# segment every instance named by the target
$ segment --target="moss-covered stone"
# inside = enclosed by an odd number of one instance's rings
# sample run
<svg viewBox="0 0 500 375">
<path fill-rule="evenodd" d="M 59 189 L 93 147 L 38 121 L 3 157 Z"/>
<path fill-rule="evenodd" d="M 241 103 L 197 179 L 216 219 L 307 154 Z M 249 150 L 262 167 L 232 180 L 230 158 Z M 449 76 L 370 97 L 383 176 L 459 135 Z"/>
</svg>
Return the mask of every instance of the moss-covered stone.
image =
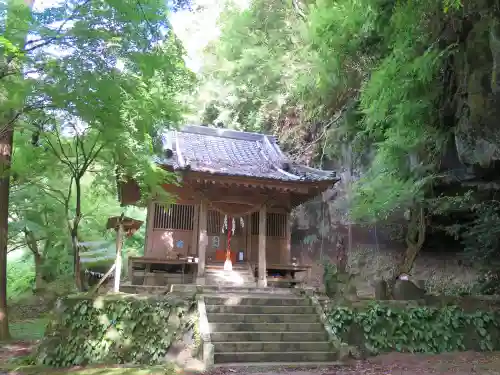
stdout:
<svg viewBox="0 0 500 375">
<path fill-rule="evenodd" d="M 45 337 L 41 342 L 35 354 L 35 359 L 37 363 L 56 367 L 100 363 L 119 363 L 158 364 L 163 363 L 170 345 L 194 324 L 187 314 L 194 308 L 194 299 L 184 299 L 169 295 L 165 296 L 142 296 L 122 294 L 112 294 L 103 296 L 93 297 L 86 295 L 74 295 L 59 300 L 53 312 Z"/>
<path fill-rule="evenodd" d="M 357 348 L 361 356 L 372 355 L 380 352 L 395 351 L 424 352 L 431 353 L 462 350 L 474 350 L 479 351 L 498 350 L 500 346 L 500 311 L 489 301 L 484 301 L 481 309 L 481 300 L 477 300 L 462 298 L 448 299 L 441 301 L 437 298 L 431 302 L 435 306 L 429 306 L 429 302 L 425 300 L 413 301 L 382 301 L 378 302 L 354 301 L 340 304 L 332 302 L 326 309 L 326 314 L 330 328 L 342 344 Z M 476 309 L 472 311 L 459 307 L 473 303 Z M 460 305 L 450 304 L 460 302 Z"/>
</svg>

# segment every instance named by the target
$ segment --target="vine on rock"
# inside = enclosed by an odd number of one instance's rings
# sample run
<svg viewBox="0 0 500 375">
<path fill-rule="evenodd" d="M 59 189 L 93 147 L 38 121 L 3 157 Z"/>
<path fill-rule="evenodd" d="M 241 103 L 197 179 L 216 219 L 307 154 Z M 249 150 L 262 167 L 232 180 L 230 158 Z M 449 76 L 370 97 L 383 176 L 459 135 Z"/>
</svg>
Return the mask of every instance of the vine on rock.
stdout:
<svg viewBox="0 0 500 375">
<path fill-rule="evenodd" d="M 187 314 L 195 304 L 192 300 L 182 300 L 171 297 L 141 298 L 131 295 L 113 295 L 94 298 L 78 295 L 59 300 L 52 320 L 47 328 L 47 332 L 35 355 L 35 362 L 54 367 L 64 367 L 97 363 L 112 363 L 159 364 L 165 361 L 165 356 L 170 346 L 182 333 L 191 328 L 193 322 Z"/>
<path fill-rule="evenodd" d="M 448 306 L 443 308 L 417 307 L 403 309 L 377 304 L 372 304 L 364 309 L 355 309 L 348 307 L 332 307 L 327 314 L 332 331 L 344 342 L 364 346 L 363 350 L 375 355 L 379 353 L 392 351 L 405 352 L 436 353 L 466 350 L 490 351 L 498 349 L 500 345 L 499 334 L 499 321 L 500 316 L 498 312 L 484 312 L 466 313 L 456 306 Z"/>
</svg>

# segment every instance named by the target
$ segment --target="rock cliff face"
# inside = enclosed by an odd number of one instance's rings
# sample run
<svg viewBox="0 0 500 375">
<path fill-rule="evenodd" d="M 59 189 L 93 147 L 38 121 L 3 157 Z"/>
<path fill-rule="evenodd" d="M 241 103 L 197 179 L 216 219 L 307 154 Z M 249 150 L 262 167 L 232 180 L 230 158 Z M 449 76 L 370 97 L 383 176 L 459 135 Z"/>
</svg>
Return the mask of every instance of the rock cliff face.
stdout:
<svg viewBox="0 0 500 375">
<path fill-rule="evenodd" d="M 465 3 L 460 16 L 454 15 L 443 20 L 441 37 L 436 42 L 450 53 L 441 71 L 442 96 L 436 104 L 439 110 L 441 125 L 449 137 L 442 147 L 442 156 L 436 171 L 444 177 L 436 183 L 432 194 L 456 195 L 471 191 L 482 202 L 493 199 L 500 190 L 500 5 L 495 2 L 485 0 Z M 293 248 L 296 255 L 318 263 L 324 255 L 335 259 L 335 246 L 337 235 L 346 236 L 348 229 L 346 214 L 349 208 L 346 198 L 346 186 L 345 181 L 326 193 L 320 198 L 297 209 L 293 235 Z M 363 254 L 372 261 L 371 267 L 378 263 L 380 270 L 366 274 L 388 273 L 391 266 L 374 260 L 377 254 L 387 254 L 377 258 L 395 262 L 401 256 L 404 245 L 405 220 L 402 214 L 390 221 L 368 226 L 352 225 L 352 250 L 351 259 Z M 441 229 L 431 224 L 424 248 L 416 267 L 428 279 L 430 273 L 442 273 L 442 277 L 453 283 L 453 272 L 465 279 L 466 283 L 472 282 L 476 276 L 474 271 L 460 264 L 460 243 L 445 235 Z M 345 172 L 348 166 L 344 163 L 328 161 L 323 166 Z M 433 255 L 425 254 L 425 248 L 434 248 Z M 422 263 L 432 267 L 427 273 L 422 268 Z M 446 218 L 437 218 L 434 222 L 441 225 Z"/>
<path fill-rule="evenodd" d="M 454 54 L 451 67 L 454 78 L 450 83 L 455 90 L 454 101 L 450 109 L 455 111 L 455 135 L 457 150 L 461 161 L 467 165 L 478 165 L 486 169 L 492 161 L 500 159 L 500 128 L 498 124 L 500 113 L 500 51 L 499 14 L 487 11 L 471 12 L 470 17 L 462 21 L 460 42 L 457 53 Z"/>
</svg>

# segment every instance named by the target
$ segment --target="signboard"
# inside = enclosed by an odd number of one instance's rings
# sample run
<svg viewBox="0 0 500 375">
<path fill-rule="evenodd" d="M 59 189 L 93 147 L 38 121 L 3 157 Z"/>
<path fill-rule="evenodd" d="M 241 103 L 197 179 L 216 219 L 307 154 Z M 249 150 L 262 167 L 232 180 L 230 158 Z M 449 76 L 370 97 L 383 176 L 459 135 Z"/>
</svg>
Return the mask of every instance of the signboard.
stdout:
<svg viewBox="0 0 500 375">
<path fill-rule="evenodd" d="M 218 249 L 220 245 L 220 240 L 219 236 L 216 236 L 212 237 L 212 246 L 214 249 Z"/>
</svg>

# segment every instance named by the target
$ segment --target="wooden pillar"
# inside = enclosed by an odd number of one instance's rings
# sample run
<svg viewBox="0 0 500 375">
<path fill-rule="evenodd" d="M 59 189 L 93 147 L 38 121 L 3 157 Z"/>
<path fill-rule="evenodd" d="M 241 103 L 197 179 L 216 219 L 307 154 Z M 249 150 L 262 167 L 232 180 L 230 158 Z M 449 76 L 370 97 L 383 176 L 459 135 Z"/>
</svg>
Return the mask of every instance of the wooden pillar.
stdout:
<svg viewBox="0 0 500 375">
<path fill-rule="evenodd" d="M 122 248 L 124 228 L 120 218 L 120 222 L 117 229 L 116 246 L 116 254 L 115 267 L 114 288 L 114 292 L 119 292 L 122 264 Z"/>
<path fill-rule="evenodd" d="M 192 248 L 189 255 L 192 255 L 196 257 L 197 253 L 198 245 L 199 241 L 199 226 L 200 208 L 200 204 L 195 204 L 194 207 L 193 219 L 192 240 Z"/>
<path fill-rule="evenodd" d="M 289 264 L 291 261 L 291 227 L 292 223 L 291 219 L 291 215 L 288 211 L 288 213 L 286 213 L 285 232 L 285 250 L 284 259 L 280 260 L 285 264 Z"/>
<path fill-rule="evenodd" d="M 251 238 L 252 234 L 252 224 L 251 215 L 247 215 L 245 218 L 246 230 L 245 232 L 246 236 L 246 252 L 245 257 L 247 262 L 251 264 L 252 258 L 252 243 Z"/>
<path fill-rule="evenodd" d="M 259 211 L 259 230 L 258 253 L 258 287 L 267 287 L 267 277 L 266 254 L 266 232 L 267 224 L 266 226 L 267 216 L 267 208 L 264 204 Z"/>
<path fill-rule="evenodd" d="M 208 217 L 208 206 L 206 201 L 202 200 L 200 204 L 199 213 L 199 220 L 198 227 L 199 225 L 198 252 L 198 277 L 203 278 L 205 269 L 206 257 L 206 250 L 208 243 L 207 227 Z"/>
<path fill-rule="evenodd" d="M 154 226 L 154 219 L 155 201 L 152 199 L 150 199 L 148 204 L 147 207 L 146 226 L 145 239 L 144 251 L 144 255 L 147 256 L 153 246 L 150 242 L 153 238 L 152 233 Z"/>
</svg>

